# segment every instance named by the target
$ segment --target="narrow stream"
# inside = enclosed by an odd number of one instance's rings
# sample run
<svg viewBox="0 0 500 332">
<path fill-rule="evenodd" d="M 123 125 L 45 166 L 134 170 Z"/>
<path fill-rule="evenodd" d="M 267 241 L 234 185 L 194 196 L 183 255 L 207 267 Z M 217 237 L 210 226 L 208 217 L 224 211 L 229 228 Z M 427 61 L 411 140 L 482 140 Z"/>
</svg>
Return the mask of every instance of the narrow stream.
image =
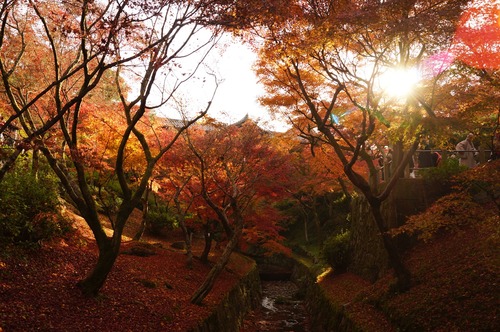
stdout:
<svg viewBox="0 0 500 332">
<path fill-rule="evenodd" d="M 262 281 L 262 296 L 261 307 L 256 309 L 247 315 L 242 328 L 239 332 L 262 332 L 266 331 L 281 332 L 307 332 L 311 331 L 308 325 L 308 320 L 305 305 L 298 295 L 299 288 L 291 281 Z"/>
</svg>

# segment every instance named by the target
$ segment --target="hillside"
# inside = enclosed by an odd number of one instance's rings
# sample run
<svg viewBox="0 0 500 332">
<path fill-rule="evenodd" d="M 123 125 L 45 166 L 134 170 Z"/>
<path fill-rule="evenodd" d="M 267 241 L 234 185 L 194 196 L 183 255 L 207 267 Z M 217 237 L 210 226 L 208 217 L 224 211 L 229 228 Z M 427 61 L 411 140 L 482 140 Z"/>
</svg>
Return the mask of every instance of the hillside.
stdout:
<svg viewBox="0 0 500 332">
<path fill-rule="evenodd" d="M 73 215 L 75 230 L 63 238 L 42 243 L 40 248 L 24 249 L 14 248 L 0 255 L 0 331 L 33 331 L 37 330 L 66 331 L 185 331 L 209 314 L 211 310 L 237 281 L 250 265 L 235 256 L 206 299 L 203 306 L 197 306 L 190 303 L 189 299 L 194 291 L 202 282 L 211 268 L 195 259 L 193 269 L 187 269 L 183 251 L 171 248 L 170 243 L 180 240 L 180 235 L 176 233 L 172 234 L 165 240 L 146 238 L 144 242 L 135 243 L 125 238 L 122 249 L 122 253 L 136 246 L 155 251 L 155 255 L 146 257 L 124 254 L 119 255 L 116 264 L 99 296 L 95 298 L 83 297 L 76 284 L 94 264 L 96 259 L 96 246 L 90 238 L 89 230 L 78 216 Z M 201 241 L 194 246 L 194 255 L 201 253 Z M 134 217 L 127 230 L 129 236 L 133 234 Z M 212 262 L 216 260 L 218 251 L 209 258 Z M 139 217 L 139 212 L 135 217 L 135 222 Z"/>
<path fill-rule="evenodd" d="M 498 282 L 499 268 L 499 224 L 498 217 L 495 221 L 481 222 L 438 237 L 427 243 L 422 243 L 412 250 L 406 256 L 406 262 L 413 275 L 413 287 L 407 292 L 400 294 L 392 294 L 389 287 L 394 281 L 393 275 L 389 275 L 373 284 L 348 273 L 340 275 L 327 274 L 320 282 L 335 303 L 345 308 L 345 313 L 364 331 L 434 331 L 497 331 L 500 325 L 499 318 Z"/>
<path fill-rule="evenodd" d="M 460 173 L 447 179 L 452 185 L 449 193 L 439 199 L 426 210 L 408 218 L 404 226 L 390 231 L 395 236 L 412 234 L 415 241 L 414 246 L 403 254 L 403 258 L 412 275 L 412 286 L 409 291 L 399 294 L 393 292 L 391 285 L 396 281 L 390 273 L 372 285 L 354 276 L 347 274 L 338 276 L 328 275 L 321 282 L 339 306 L 343 307 L 348 315 L 359 323 L 361 329 L 367 331 L 387 331 L 382 318 L 371 321 L 369 317 L 379 318 L 382 313 L 385 317 L 385 321 L 390 321 L 395 330 L 410 331 L 498 331 L 499 323 L 499 288 L 498 283 L 500 251 L 500 220 L 499 209 L 500 187 L 500 159 Z"/>
</svg>

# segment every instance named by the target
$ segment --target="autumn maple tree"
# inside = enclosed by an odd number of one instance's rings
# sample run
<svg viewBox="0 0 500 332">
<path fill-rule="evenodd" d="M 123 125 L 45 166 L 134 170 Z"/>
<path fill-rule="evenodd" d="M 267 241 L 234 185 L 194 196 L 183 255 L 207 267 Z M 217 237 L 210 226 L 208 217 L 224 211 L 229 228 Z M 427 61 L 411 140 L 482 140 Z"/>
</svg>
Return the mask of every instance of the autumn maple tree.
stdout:
<svg viewBox="0 0 500 332">
<path fill-rule="evenodd" d="M 203 123 L 190 128 L 183 135 L 183 141 L 176 142 L 184 148 L 178 149 L 182 157 L 170 153 L 165 156 L 167 162 L 161 168 L 165 170 L 164 186 L 175 192 L 174 196 L 182 199 L 175 203 L 175 210 L 181 224 L 186 222 L 185 217 L 191 215 L 187 224 L 192 229 L 203 228 L 205 236 L 205 249 L 201 258 L 207 259 L 214 233 L 218 227 L 220 234 L 218 241 L 225 244 L 224 251 L 200 287 L 193 295 L 191 301 L 199 305 L 212 288 L 218 276 L 227 263 L 232 252 L 236 249 L 252 245 L 256 245 L 269 251 L 288 251 L 280 242 L 279 222 L 282 218 L 273 204 L 288 195 L 287 185 L 291 174 L 288 152 L 273 134 L 265 131 L 250 121 L 235 125 L 228 125 L 209 120 Z M 189 235 L 184 237 L 189 241 Z M 175 158 L 178 162 L 172 162 Z"/>
<path fill-rule="evenodd" d="M 0 69 L 2 76 L 2 115 L 7 117 L 0 129 L 0 134 L 16 121 L 22 129 L 21 138 L 12 154 L 3 160 L 0 177 L 11 167 L 22 151 L 31 150 L 34 159 L 41 152 L 59 178 L 67 195 L 91 228 L 99 249 L 98 261 L 94 268 L 80 284 L 84 293 L 95 295 L 102 286 L 118 255 L 123 229 L 130 214 L 147 196 L 156 164 L 171 147 L 184 130 L 205 114 L 210 106 L 210 97 L 205 101 L 207 106 L 190 110 L 191 118 L 173 135 L 163 135 L 166 128 L 156 121 L 149 121 L 158 109 L 172 109 L 185 83 L 195 79 L 195 74 L 217 41 L 220 31 L 218 27 L 242 27 L 255 18 L 264 7 L 253 8 L 250 3 L 243 6 L 230 1 L 166 1 L 157 3 L 129 1 L 69 1 L 61 2 L 12 0 L 3 2 L 0 8 L 1 29 L 0 38 Z M 118 190 L 114 193 L 118 206 L 108 216 L 112 222 L 113 232 L 111 236 L 106 235 L 98 211 L 105 201 L 102 189 L 105 181 L 116 181 Z"/>
<path fill-rule="evenodd" d="M 65 113 L 67 108 L 52 109 L 50 103 L 53 96 L 61 97 L 67 87 L 78 80 L 83 67 L 89 65 L 89 61 L 74 61 L 71 51 L 77 49 L 78 41 L 73 40 L 65 44 L 60 37 L 74 32 L 70 26 L 61 22 L 66 16 L 78 14 L 67 11 L 56 3 L 48 6 L 52 12 L 45 17 L 47 5 L 41 4 L 34 6 L 28 1 L 3 1 L 0 10 L 1 27 L 0 34 L 0 46 L 2 55 L 0 59 L 0 69 L 2 76 L 2 116 L 6 120 L 0 128 L 0 133 L 4 132 L 10 125 L 16 123 L 25 130 L 25 137 L 21 137 L 2 164 L 0 171 L 0 179 L 11 168 L 22 151 L 30 148 L 36 140 L 43 139 L 44 133 L 57 123 Z M 71 95 L 66 95 L 69 108 L 76 102 Z M 98 54 L 102 56 L 107 56 L 107 50 L 104 46 Z M 49 27 L 57 19 L 57 29 Z M 89 80 L 82 85 L 88 86 L 93 82 Z M 90 78 L 96 78 L 95 72 Z"/>
<path fill-rule="evenodd" d="M 304 138 L 298 139 L 296 137 L 290 138 L 290 142 L 295 142 L 290 149 L 292 156 L 291 165 L 293 169 L 294 189 L 292 196 L 297 203 L 304 216 L 304 233 L 306 242 L 309 242 L 309 227 L 308 222 L 312 220 L 315 227 L 317 238 L 320 241 L 326 234 L 321 233 L 321 223 L 318 208 L 319 203 L 318 199 L 322 196 L 335 191 L 344 191 L 344 194 L 350 195 L 349 191 L 346 187 L 346 181 L 343 177 L 343 169 L 341 164 L 337 158 L 332 158 L 332 152 L 330 146 L 319 141 L 306 134 Z"/>
<path fill-rule="evenodd" d="M 411 2 L 361 2 L 303 1 L 290 4 L 290 11 L 285 24 L 276 23 L 264 27 L 261 32 L 266 42 L 261 49 L 258 73 L 266 86 L 269 95 L 262 101 L 276 112 L 286 112 L 299 132 L 329 145 L 341 163 L 345 174 L 350 181 L 366 198 L 388 254 L 389 262 L 398 277 L 398 289 L 407 289 L 410 284 L 410 275 L 388 233 L 382 210 L 382 203 L 387 199 L 398 180 L 404 173 L 413 153 L 417 148 L 421 136 L 427 132 L 426 124 L 436 119 L 436 110 L 443 101 L 435 96 L 444 86 L 436 83 L 441 76 L 434 75 L 413 83 L 405 94 L 391 94 L 386 87 L 386 81 L 396 80 L 397 84 L 409 83 L 411 71 L 423 65 L 428 56 L 452 43 L 456 23 L 467 1 L 430 1 Z M 390 177 L 381 185 L 378 163 L 369 152 L 372 145 L 382 145 L 389 141 L 394 149 Z M 403 78 L 397 78 L 394 73 L 405 73 Z"/>
<path fill-rule="evenodd" d="M 156 163 L 186 128 L 207 112 L 211 100 L 206 100 L 207 107 L 192 111 L 193 115 L 175 136 L 161 135 L 164 128 L 161 123 L 148 121 L 159 107 L 168 108 L 181 86 L 191 79 L 205 57 L 217 40 L 218 32 L 213 24 L 209 35 L 203 33 L 203 25 L 210 25 L 208 17 L 217 17 L 218 4 L 202 1 L 188 2 L 170 1 L 154 4 L 112 0 L 104 2 L 83 1 L 56 2 L 34 1 L 5 1 L 2 6 L 2 56 L 0 65 L 7 109 L 10 115 L 7 122 L 18 121 L 23 128 L 24 144 L 18 146 L 18 152 L 30 147 L 42 152 L 59 179 L 68 196 L 92 230 L 99 249 L 98 260 L 94 268 L 80 284 L 84 293 L 95 295 L 102 286 L 118 255 L 123 229 L 130 213 L 138 206 L 147 190 Z M 108 166 L 108 176 L 112 176 L 118 183 L 119 204 L 113 216 L 113 234 L 109 237 L 105 232 L 98 211 L 92 171 L 99 167 L 103 170 Z M 101 130 L 110 131 L 99 139 L 95 133 Z M 194 65 L 181 60 L 189 57 L 194 59 Z M 91 147 L 92 143 L 100 143 L 100 147 Z M 130 89 L 133 84 L 139 89 Z"/>
<path fill-rule="evenodd" d="M 474 132 L 478 138 L 477 145 L 489 150 L 493 150 L 493 139 L 499 127 L 498 89 L 499 77 L 498 43 L 500 39 L 500 28 L 497 23 L 499 6 L 497 2 L 492 2 L 480 0 L 473 0 L 463 7 L 458 19 L 454 21 L 453 39 L 436 47 L 420 64 L 423 78 L 436 77 L 432 84 L 432 94 L 426 93 L 428 102 L 422 103 L 427 106 L 432 107 L 436 117 L 426 123 L 429 132 L 437 148 L 445 150 L 453 150 L 457 142 L 461 140 L 467 132 Z"/>
</svg>

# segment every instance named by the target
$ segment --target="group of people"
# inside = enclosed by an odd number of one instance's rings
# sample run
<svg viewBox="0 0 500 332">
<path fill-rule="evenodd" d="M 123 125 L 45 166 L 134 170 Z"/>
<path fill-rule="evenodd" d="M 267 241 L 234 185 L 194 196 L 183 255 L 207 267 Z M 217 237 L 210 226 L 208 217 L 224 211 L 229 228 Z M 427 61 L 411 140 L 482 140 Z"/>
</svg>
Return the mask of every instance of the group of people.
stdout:
<svg viewBox="0 0 500 332">
<path fill-rule="evenodd" d="M 459 160 L 459 164 L 468 168 L 474 168 L 477 164 L 478 151 L 474 145 L 473 141 L 475 136 L 473 133 L 469 133 L 466 138 L 458 143 L 455 148 L 456 156 Z M 438 166 L 441 159 L 441 157 L 437 151 L 431 152 L 428 146 L 424 146 L 424 151 L 419 152 L 418 161 L 419 168 L 433 167 Z M 491 159 L 496 159 L 500 158 L 500 134 L 496 134 L 494 141 L 494 148 L 491 154 Z"/>
<path fill-rule="evenodd" d="M 466 167 L 471 168 L 475 167 L 477 163 L 476 158 L 478 152 L 473 143 L 474 135 L 473 133 L 469 133 L 466 138 L 458 143 L 455 148 L 456 154 L 459 160 L 459 164 Z M 434 167 L 438 166 L 441 159 L 441 157 L 437 151 L 431 152 L 427 144 L 423 149 L 425 151 L 420 151 L 418 156 L 418 160 L 419 168 Z"/>
<path fill-rule="evenodd" d="M 435 151 L 431 151 L 431 149 L 430 144 L 426 141 L 424 141 L 422 145 L 422 149 L 418 152 L 418 158 L 417 156 L 418 164 L 418 168 L 422 168 L 437 167 L 441 161 L 442 157 L 439 152 Z"/>
<path fill-rule="evenodd" d="M 475 137 L 473 133 L 469 133 L 465 139 L 456 144 L 455 151 L 455 156 L 459 159 L 459 164 L 468 168 L 474 168 L 477 164 L 478 151 L 474 145 L 473 141 Z M 429 142 L 423 140 L 420 151 L 418 151 L 415 161 L 411 160 L 410 163 L 410 168 L 414 169 L 415 167 L 419 168 L 437 167 L 441 161 L 442 157 L 439 152 L 431 150 Z M 372 152 L 374 159 L 379 159 L 379 165 L 382 169 L 384 164 L 390 163 L 392 156 L 392 151 L 388 148 L 386 146 L 383 154 L 379 153 L 377 154 Z M 495 136 L 494 148 L 491 154 L 491 159 L 496 159 L 500 158 L 500 133 Z"/>
</svg>

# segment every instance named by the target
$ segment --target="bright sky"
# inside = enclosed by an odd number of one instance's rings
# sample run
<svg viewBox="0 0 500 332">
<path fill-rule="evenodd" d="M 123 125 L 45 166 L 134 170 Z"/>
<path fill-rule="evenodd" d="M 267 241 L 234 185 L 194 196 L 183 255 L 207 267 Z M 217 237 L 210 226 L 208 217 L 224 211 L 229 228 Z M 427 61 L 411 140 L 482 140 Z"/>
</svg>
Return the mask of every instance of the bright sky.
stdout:
<svg viewBox="0 0 500 332">
<path fill-rule="evenodd" d="M 213 68 L 222 81 L 214 100 L 213 109 L 216 113 L 226 113 L 231 121 L 239 120 L 247 114 L 253 118 L 258 118 L 265 111 L 256 100 L 258 96 L 263 94 L 263 90 L 258 83 L 257 78 L 252 70 L 252 67 L 256 59 L 255 54 L 246 46 L 239 44 L 232 44 L 221 54 L 217 50 L 212 54 Z"/>
<path fill-rule="evenodd" d="M 250 118 L 267 129 L 282 131 L 286 129 L 282 121 L 272 121 L 268 112 L 265 107 L 261 106 L 256 99 L 264 94 L 264 89 L 258 82 L 258 80 L 252 68 L 256 60 L 256 55 L 249 47 L 237 42 L 233 42 L 227 44 L 223 51 L 217 50 L 211 54 L 210 65 L 217 74 L 221 81 L 210 111 L 209 115 L 225 122 L 235 122 L 241 119 L 248 114 Z"/>
<path fill-rule="evenodd" d="M 260 105 L 257 99 L 264 94 L 264 88 L 260 85 L 252 68 L 257 58 L 256 54 L 247 46 L 227 36 L 221 43 L 220 47 L 212 50 L 205 62 L 208 67 L 200 67 L 196 75 L 182 90 L 180 95 L 186 105 L 187 114 L 195 114 L 204 109 L 211 98 L 215 87 L 214 77 L 205 73 L 209 72 L 215 74 L 219 83 L 216 94 L 209 111 L 208 115 L 220 121 L 228 123 L 237 122 L 247 115 L 265 129 L 280 131 L 284 131 L 289 128 L 284 121 L 272 121 L 267 109 Z M 178 118 L 182 117 L 176 112 L 172 112 L 172 108 L 166 108 L 163 113 L 165 117 Z M 195 58 L 193 63 L 198 63 Z"/>
<path fill-rule="evenodd" d="M 251 49 L 228 36 L 224 36 L 223 47 L 213 50 L 206 61 L 209 67 L 207 71 L 215 74 L 219 82 L 219 86 L 208 115 L 221 121 L 229 123 L 242 119 L 246 114 L 264 128 L 279 131 L 283 131 L 290 127 L 285 120 L 281 121 L 272 120 L 266 109 L 258 103 L 257 98 L 265 94 L 263 88 L 259 83 L 252 69 L 257 56 L 251 50 Z M 200 68 L 196 75 L 196 79 L 190 80 L 189 85 L 182 89 L 181 97 L 185 102 L 187 114 L 195 114 L 204 109 L 211 98 L 214 88 L 213 76 L 203 73 L 204 68 Z M 499 6 L 500 0 L 493 0 L 494 4 L 489 7 L 489 17 L 495 17 L 494 32 L 494 39 L 498 39 L 500 24 Z M 386 87 L 391 93 L 396 95 L 403 94 L 416 83 L 411 80 L 412 85 L 408 86 L 395 85 Z M 393 82 L 401 82 L 397 75 L 408 77 L 408 73 L 399 73 L 395 72 L 388 76 L 386 81 Z M 166 117 L 180 118 L 180 115 L 170 109 L 164 113 Z M 492 58 L 491 54 L 485 54 L 486 59 Z M 484 0 L 475 0 L 476 2 L 484 4 Z M 199 63 L 194 56 L 195 65 Z M 448 57 L 451 63 L 454 57 Z M 471 13 L 477 16 L 478 12 Z M 442 60 L 440 67 L 443 67 Z"/>
</svg>

